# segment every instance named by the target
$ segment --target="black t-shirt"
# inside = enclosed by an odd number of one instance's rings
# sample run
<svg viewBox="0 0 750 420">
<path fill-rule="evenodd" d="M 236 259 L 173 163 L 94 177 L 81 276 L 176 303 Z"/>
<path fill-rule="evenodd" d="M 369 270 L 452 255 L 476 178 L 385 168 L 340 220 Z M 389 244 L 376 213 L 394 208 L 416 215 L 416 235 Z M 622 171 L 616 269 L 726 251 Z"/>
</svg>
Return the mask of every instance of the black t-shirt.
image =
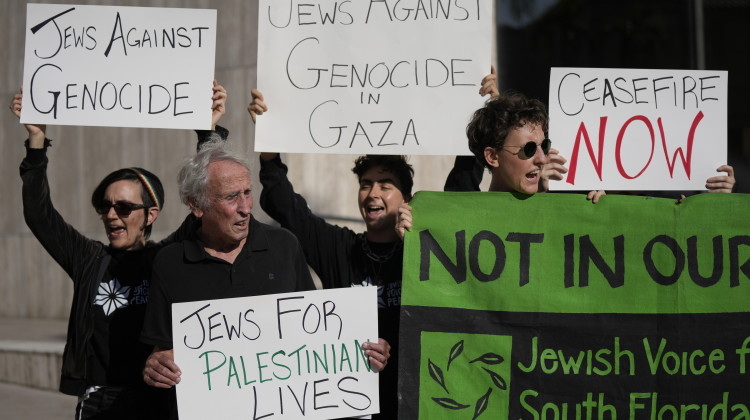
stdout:
<svg viewBox="0 0 750 420">
<path fill-rule="evenodd" d="M 155 260 L 149 301 L 141 340 L 149 344 L 172 349 L 171 304 L 203 300 L 242 297 L 310 290 L 315 290 L 304 256 L 296 238 L 289 231 L 263 224 L 251 217 L 250 232 L 245 245 L 233 264 L 221 259 L 210 256 L 204 249 L 204 244 L 197 239 L 191 239 L 164 247 Z"/>
<path fill-rule="evenodd" d="M 261 160 L 260 180 L 263 186 L 260 201 L 261 207 L 283 227 L 293 232 L 299 239 L 309 264 L 318 275 L 324 288 L 337 288 L 373 285 L 378 287 L 378 335 L 392 345 L 387 367 L 380 373 L 379 385 L 380 391 L 380 415 L 373 415 L 374 419 L 397 419 L 398 348 L 403 252 L 402 242 L 376 243 L 367 241 L 364 234 L 358 234 L 347 228 L 336 226 L 313 214 L 303 197 L 295 193 L 287 177 L 287 168 L 278 157 L 269 161 Z"/>
<path fill-rule="evenodd" d="M 86 386 L 144 386 L 141 376 L 143 365 L 152 348 L 138 341 L 143 322 L 148 295 L 149 282 L 151 275 L 151 261 L 156 251 L 149 244 L 148 248 L 136 251 L 122 252 L 114 252 L 93 298 L 91 315 L 93 324 L 93 329 L 87 356 L 87 365 Z"/>
</svg>

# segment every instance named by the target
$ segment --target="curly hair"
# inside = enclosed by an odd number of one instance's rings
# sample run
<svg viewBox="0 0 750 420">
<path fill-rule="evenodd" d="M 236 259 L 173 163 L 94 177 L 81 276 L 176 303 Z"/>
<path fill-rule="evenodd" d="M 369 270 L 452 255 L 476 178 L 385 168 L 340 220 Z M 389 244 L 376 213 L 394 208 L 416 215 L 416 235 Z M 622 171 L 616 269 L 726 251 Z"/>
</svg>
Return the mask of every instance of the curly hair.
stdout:
<svg viewBox="0 0 750 420">
<path fill-rule="evenodd" d="M 486 147 L 501 148 L 511 130 L 522 127 L 527 124 L 540 125 L 546 137 L 549 118 L 544 104 L 540 100 L 530 99 L 520 93 L 511 93 L 497 97 L 486 102 L 485 106 L 476 111 L 466 129 L 467 136 L 470 149 L 480 163 L 486 167 L 490 167 L 485 158 L 484 151 Z"/>
</svg>

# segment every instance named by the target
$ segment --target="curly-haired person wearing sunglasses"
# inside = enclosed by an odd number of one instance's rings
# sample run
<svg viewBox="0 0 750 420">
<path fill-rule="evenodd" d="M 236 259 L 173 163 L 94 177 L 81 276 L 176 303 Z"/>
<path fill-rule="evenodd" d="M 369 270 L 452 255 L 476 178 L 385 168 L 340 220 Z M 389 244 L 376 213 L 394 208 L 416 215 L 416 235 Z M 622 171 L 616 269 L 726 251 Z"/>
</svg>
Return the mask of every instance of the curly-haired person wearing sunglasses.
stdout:
<svg viewBox="0 0 750 420">
<path fill-rule="evenodd" d="M 63 360 L 60 392 L 79 397 L 74 419 L 143 419 L 170 418 L 171 392 L 146 386 L 141 377 L 142 368 L 152 348 L 139 341 L 148 295 L 152 262 L 158 250 L 168 243 L 184 237 L 193 225 L 192 219 L 187 219 L 177 231 L 160 243 L 149 241 L 151 230 L 164 204 L 164 190 L 158 177 L 143 168 L 123 168 L 110 173 L 101 181 L 92 194 L 91 202 L 102 222 L 109 244 L 86 237 L 65 221 L 52 204 L 47 173 L 47 148 L 51 145 L 45 134 L 46 125 L 24 124 L 29 136 L 26 142 L 26 156 L 20 166 L 24 215 L 28 227 L 53 259 L 63 268 L 73 281 L 74 289 Z M 215 126 L 225 109 L 226 91 L 214 81 L 213 96 L 213 127 L 218 131 L 198 131 L 199 142 L 215 136 L 226 137 L 225 130 Z M 20 118 L 23 96 L 20 92 L 14 96 L 10 105 L 11 112 Z"/>
<path fill-rule="evenodd" d="M 567 170 L 563 165 L 566 161 L 552 145 L 551 139 L 547 138 L 549 116 L 543 103 L 535 99 L 530 99 L 519 93 L 494 96 L 484 106 L 476 111 L 467 127 L 468 145 L 474 156 L 492 174 L 489 191 L 506 192 L 515 192 L 530 195 L 548 190 L 549 179 L 561 179 Z M 457 165 L 451 173 L 446 184 L 446 190 L 461 190 L 478 189 L 478 181 L 472 181 L 477 184 L 472 188 L 465 188 L 471 182 L 456 182 L 457 179 L 465 178 L 467 173 L 472 172 L 471 164 L 459 167 L 461 161 L 457 159 Z M 396 230 L 399 237 L 403 238 L 405 229 L 411 231 L 412 223 L 411 206 L 405 202 L 399 209 L 399 214 Z M 590 191 L 586 198 L 596 203 L 605 191 Z"/>
</svg>

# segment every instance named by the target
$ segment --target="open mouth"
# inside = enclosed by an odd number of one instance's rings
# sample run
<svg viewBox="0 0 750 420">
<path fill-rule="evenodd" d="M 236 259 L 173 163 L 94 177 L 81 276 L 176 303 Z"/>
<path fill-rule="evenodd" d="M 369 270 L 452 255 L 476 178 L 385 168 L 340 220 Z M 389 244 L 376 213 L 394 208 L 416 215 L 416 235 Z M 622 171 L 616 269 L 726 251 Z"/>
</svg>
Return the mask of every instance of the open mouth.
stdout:
<svg viewBox="0 0 750 420">
<path fill-rule="evenodd" d="M 110 238 L 116 238 L 121 236 L 125 234 L 126 229 L 123 226 L 111 225 L 107 227 L 107 236 Z"/>
<path fill-rule="evenodd" d="M 247 228 L 248 224 L 248 220 L 244 220 L 234 223 L 234 226 L 240 230 L 243 230 Z"/>
<path fill-rule="evenodd" d="M 367 217 L 370 218 L 376 218 L 385 211 L 384 207 L 375 205 L 369 205 L 365 207 Z"/>
<path fill-rule="evenodd" d="M 537 169 L 526 174 L 526 181 L 534 183 L 538 182 L 540 170 L 538 169 Z"/>
</svg>

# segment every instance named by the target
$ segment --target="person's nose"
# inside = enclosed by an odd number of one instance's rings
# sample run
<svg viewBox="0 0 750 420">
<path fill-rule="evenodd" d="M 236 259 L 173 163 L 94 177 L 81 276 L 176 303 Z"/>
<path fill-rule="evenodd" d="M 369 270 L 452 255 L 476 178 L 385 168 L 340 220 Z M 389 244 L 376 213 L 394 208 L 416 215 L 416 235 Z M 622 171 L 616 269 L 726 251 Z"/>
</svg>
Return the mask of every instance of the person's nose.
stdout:
<svg viewBox="0 0 750 420">
<path fill-rule="evenodd" d="M 119 218 L 119 217 L 115 210 L 114 206 L 110 206 L 109 210 L 107 212 L 103 217 L 108 220 L 111 220 Z"/>
<path fill-rule="evenodd" d="M 538 146 L 534 155 L 534 163 L 540 164 L 543 165 L 547 163 L 548 163 L 548 157 L 543 151 L 541 146 Z"/>
<path fill-rule="evenodd" d="M 246 216 L 250 214 L 253 206 L 253 198 L 251 193 L 246 195 L 240 195 L 240 201 L 238 207 L 238 211 L 241 215 Z"/>
<path fill-rule="evenodd" d="M 378 183 L 374 183 L 368 194 L 368 197 L 372 198 L 376 198 L 380 197 L 381 193 L 381 189 L 379 184 Z"/>
</svg>

